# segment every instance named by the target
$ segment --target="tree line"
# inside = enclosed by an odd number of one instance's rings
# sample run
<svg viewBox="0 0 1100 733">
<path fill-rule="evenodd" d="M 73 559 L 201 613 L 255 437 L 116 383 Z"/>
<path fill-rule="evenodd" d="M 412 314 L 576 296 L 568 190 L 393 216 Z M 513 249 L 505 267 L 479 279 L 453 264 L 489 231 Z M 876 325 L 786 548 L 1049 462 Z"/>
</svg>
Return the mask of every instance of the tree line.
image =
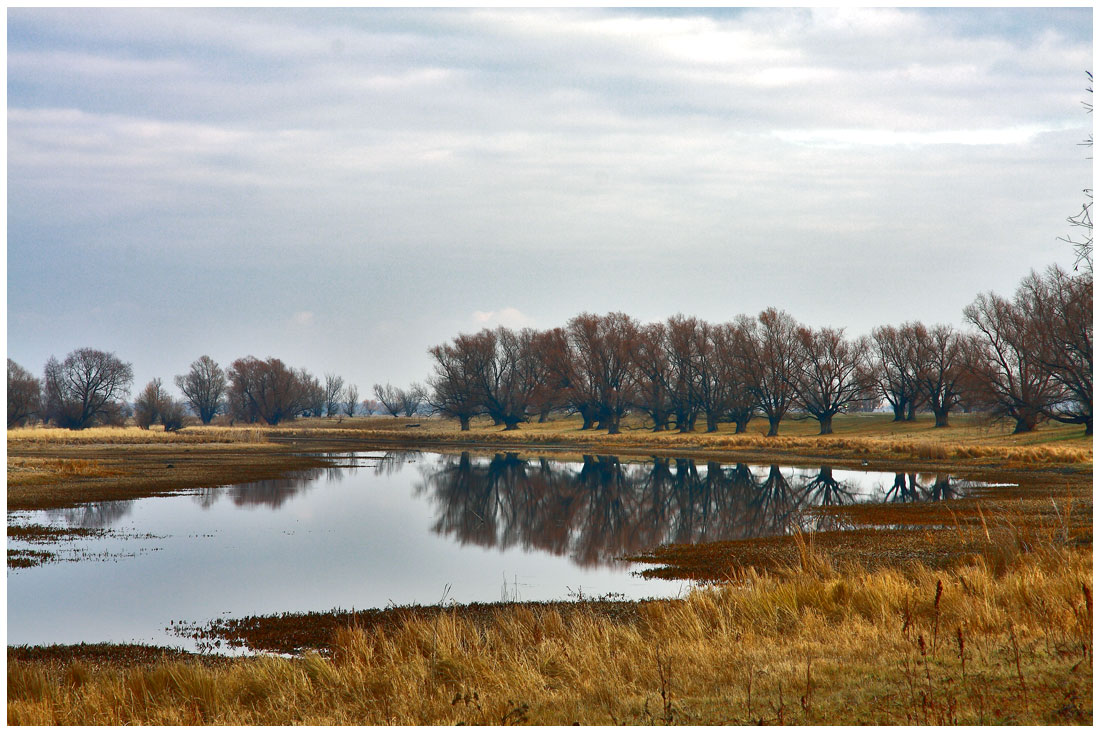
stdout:
<svg viewBox="0 0 1100 733">
<path fill-rule="evenodd" d="M 236 360 L 226 369 L 205 354 L 191 364 L 188 372 L 173 379 L 185 399 L 179 400 L 167 393 L 160 378 L 152 379 L 130 405 L 127 399 L 133 380 L 133 367 L 110 352 L 80 347 L 61 361 L 51 356 L 40 380 L 9 357 L 8 362 L 8 428 L 23 425 L 36 418 L 63 428 L 80 429 L 97 425 L 125 425 L 130 418 L 143 430 L 158 422 L 167 430 L 179 430 L 188 411 L 206 425 L 218 415 L 225 415 L 233 422 L 277 424 L 301 416 L 351 416 L 385 411 L 395 416 L 415 413 L 423 403 L 421 386 L 405 390 L 376 384 L 374 388 L 376 399 L 359 401 L 358 387 L 335 374 L 325 374 L 323 381 L 301 368 L 291 368 L 275 357 L 262 360 L 250 355 Z"/>
<path fill-rule="evenodd" d="M 916 322 L 874 328 L 870 336 L 847 338 L 843 329 L 806 327 L 784 311 L 769 307 L 754 318 L 743 315 L 718 325 L 680 314 L 661 322 L 642 324 L 625 313 L 579 314 L 562 327 L 547 330 L 496 328 L 459 336 L 428 351 L 434 362 L 427 400 L 436 412 L 457 419 L 466 431 L 472 418 L 483 414 L 509 431 L 534 418 L 543 421 L 554 411 L 581 415 L 583 429 L 595 428 L 618 434 L 623 416 L 632 412 L 646 416 L 653 430 L 693 431 L 701 417 L 709 433 L 726 421 L 740 434 L 756 416 L 767 419 L 769 436 L 777 435 L 783 418 L 816 419 L 820 434 L 831 434 L 833 416 L 886 402 L 897 420 L 913 420 L 916 410 L 930 409 L 938 427 L 948 426 L 948 414 L 959 406 L 1014 421 L 1014 433 L 1031 431 L 1044 419 L 1084 425 L 1087 435 L 1092 432 L 1092 273 L 1071 275 L 1054 265 L 1041 275 L 1033 273 L 1022 281 L 1012 300 L 986 292 L 963 311 L 968 330 Z"/>
<path fill-rule="evenodd" d="M 700 418 L 710 433 L 725 421 L 741 434 L 756 417 L 767 420 L 769 436 L 777 435 L 783 419 L 816 419 L 821 434 L 830 434 L 835 415 L 887 404 L 898 421 L 913 420 L 918 410 L 932 411 L 937 428 L 947 426 L 949 413 L 960 408 L 1014 421 L 1014 432 L 1029 432 L 1045 419 L 1082 425 L 1092 435 L 1092 274 L 1070 274 L 1054 266 L 1024 278 L 1011 299 L 985 292 L 963 310 L 967 330 L 915 322 L 876 327 L 868 337 L 848 338 L 842 328 L 810 328 L 775 307 L 717 325 L 684 314 L 644 325 L 625 313 L 578 314 L 564 326 L 545 330 L 498 328 L 462 335 L 429 349 L 433 370 L 425 385 L 373 385 L 374 399 L 360 402 L 358 388 L 332 373 L 320 378 L 275 358 L 243 357 L 224 369 L 208 356 L 199 357 L 175 382 L 184 400 L 169 396 L 160 378 L 150 381 L 131 406 L 126 402 L 133 379 L 132 367 L 113 354 L 89 348 L 76 349 L 62 361 L 50 357 L 41 380 L 8 359 L 8 427 L 37 419 L 74 430 L 100 424 L 124 424 L 130 416 L 143 429 L 159 421 L 168 431 L 180 428 L 188 411 L 207 424 L 223 413 L 233 422 L 277 424 L 301 416 L 352 416 L 361 411 L 411 417 L 425 410 L 457 420 L 464 431 L 475 417 L 486 416 L 509 431 L 530 420 L 546 421 L 551 414 L 579 414 L 583 429 L 604 429 L 615 435 L 627 414 L 643 415 L 653 430 L 694 431 Z"/>
</svg>

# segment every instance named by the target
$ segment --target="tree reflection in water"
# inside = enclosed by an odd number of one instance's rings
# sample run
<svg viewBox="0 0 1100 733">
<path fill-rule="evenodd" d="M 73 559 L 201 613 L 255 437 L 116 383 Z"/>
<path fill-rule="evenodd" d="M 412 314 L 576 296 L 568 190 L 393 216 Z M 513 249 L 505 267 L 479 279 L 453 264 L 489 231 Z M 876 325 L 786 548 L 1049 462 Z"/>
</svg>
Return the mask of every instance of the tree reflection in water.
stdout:
<svg viewBox="0 0 1100 733">
<path fill-rule="evenodd" d="M 871 501 L 939 501 L 959 495 L 954 478 L 941 475 L 921 484 L 914 475 L 869 489 L 850 472 L 843 472 L 850 478 L 837 478 L 829 466 L 810 473 L 773 465 L 762 471 L 743 464 L 730 465 L 708 462 L 703 469 L 693 459 L 656 457 L 649 463 L 623 463 L 614 456 L 584 456 L 581 464 L 520 459 L 517 453 L 500 453 L 489 459 L 475 459 L 467 452 L 457 456 L 444 456 L 438 465 L 420 464 L 422 479 L 415 492 L 430 499 L 436 505 L 435 533 L 452 536 L 463 544 L 502 548 L 518 547 L 569 556 L 581 566 L 609 565 L 617 558 L 668 543 L 690 543 L 758 537 L 786 533 L 796 527 L 805 530 L 840 529 L 831 515 L 806 510 Z"/>
<path fill-rule="evenodd" d="M 108 528 L 117 523 L 132 511 L 134 500 L 115 500 L 89 503 L 70 508 L 46 510 L 45 514 L 51 527 L 61 524 L 68 527 L 93 528 Z"/>
</svg>

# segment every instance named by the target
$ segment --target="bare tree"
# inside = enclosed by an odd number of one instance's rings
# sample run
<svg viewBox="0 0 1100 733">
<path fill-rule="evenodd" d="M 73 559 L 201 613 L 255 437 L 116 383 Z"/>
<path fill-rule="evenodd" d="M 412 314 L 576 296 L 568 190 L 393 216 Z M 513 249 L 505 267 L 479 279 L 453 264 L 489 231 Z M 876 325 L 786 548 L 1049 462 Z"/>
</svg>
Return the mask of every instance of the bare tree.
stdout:
<svg viewBox="0 0 1100 733">
<path fill-rule="evenodd" d="M 1022 282 L 1018 296 L 1031 316 L 1040 343 L 1039 361 L 1062 389 L 1061 399 L 1051 404 L 1046 411 L 1048 416 L 1060 422 L 1085 425 L 1086 435 L 1092 435 L 1092 413 L 1093 401 L 1092 380 L 1093 358 L 1092 335 L 1093 285 L 1091 272 L 1074 276 L 1053 265 L 1041 276 L 1033 272 Z"/>
<path fill-rule="evenodd" d="M 666 352 L 667 324 L 658 322 L 645 325 L 639 328 L 638 345 L 635 353 L 634 370 L 635 394 L 636 406 L 649 415 L 653 422 L 655 432 L 665 431 L 673 411 L 672 402 L 669 395 L 669 385 L 672 380 L 671 370 Z"/>
<path fill-rule="evenodd" d="M 399 416 L 404 406 L 404 394 L 399 388 L 395 388 L 389 382 L 384 386 L 377 383 L 373 385 L 373 392 L 376 399 L 386 412 L 395 418 Z"/>
<path fill-rule="evenodd" d="M 679 432 L 684 433 L 694 430 L 700 407 L 698 364 L 700 357 L 697 353 L 700 344 L 699 331 L 703 323 L 695 318 L 678 314 L 668 318 L 666 330 L 665 351 L 669 365 L 668 374 L 670 379 L 667 389 L 676 423 Z"/>
<path fill-rule="evenodd" d="M 301 382 L 304 391 L 303 398 L 304 402 L 299 412 L 304 415 L 315 417 L 321 417 L 326 407 L 326 398 L 325 389 L 320 380 L 304 369 L 295 370 Z"/>
<path fill-rule="evenodd" d="M 423 385 L 413 382 L 408 389 L 401 392 L 402 411 L 405 417 L 409 418 L 418 412 L 424 401 L 426 393 L 426 389 Z"/>
<path fill-rule="evenodd" d="M 916 377 L 921 389 L 927 399 L 935 418 L 935 427 L 948 427 L 948 412 L 961 401 L 965 376 L 964 359 L 967 350 L 964 337 L 949 325 L 936 325 L 930 331 L 917 322 L 913 325 L 917 342 L 916 358 L 917 366 Z"/>
<path fill-rule="evenodd" d="M 25 425 L 30 418 L 39 412 L 41 405 L 41 385 L 40 381 L 20 365 L 9 358 L 7 362 L 8 369 L 7 374 L 8 428 Z"/>
<path fill-rule="evenodd" d="M 832 434 L 832 420 L 835 415 L 848 410 L 852 404 L 863 397 L 867 391 L 867 386 L 860 368 L 868 347 L 865 339 L 853 341 L 844 338 L 843 329 L 823 328 L 816 331 L 803 327 L 798 330 L 798 345 L 800 353 L 800 368 L 796 377 L 795 386 L 799 404 L 819 422 L 821 435 Z"/>
<path fill-rule="evenodd" d="M 744 346 L 739 367 L 756 398 L 757 403 L 769 423 L 768 436 L 777 436 L 780 422 L 791 406 L 795 398 L 795 382 L 801 371 L 800 363 L 801 353 L 798 346 L 798 324 L 787 312 L 769 308 L 759 314 L 758 321 L 750 326 L 745 323 Z"/>
<path fill-rule="evenodd" d="M 539 362 L 534 346 L 535 331 L 531 329 L 516 331 L 503 327 L 493 330 L 485 329 L 469 339 L 470 367 L 477 400 L 495 423 L 504 424 L 506 430 L 517 430 L 519 423 L 527 419 L 528 409 L 539 385 L 545 377 L 545 368 Z"/>
<path fill-rule="evenodd" d="M 225 408 L 223 401 L 226 392 L 227 380 L 224 370 L 210 356 L 204 355 L 190 364 L 190 371 L 185 375 L 176 376 L 175 381 L 193 412 L 198 416 L 204 425 L 209 424 L 217 413 Z"/>
<path fill-rule="evenodd" d="M 344 383 L 343 378 L 334 374 L 325 374 L 324 393 L 325 413 L 330 417 L 335 415 L 339 412 L 341 396 L 343 392 Z"/>
<path fill-rule="evenodd" d="M 428 381 L 429 388 L 427 399 L 429 407 L 439 414 L 460 420 L 460 431 L 469 431 L 471 419 L 483 411 L 472 359 L 471 336 L 459 335 L 452 343 L 433 347 L 428 351 L 434 361 L 433 366 L 434 372 Z"/>
<path fill-rule="evenodd" d="M 1018 293 L 1015 301 L 1009 301 L 993 293 L 979 294 L 973 303 L 964 309 L 965 319 L 977 328 L 978 336 L 972 343 L 966 359 L 966 367 L 972 377 L 972 383 L 982 403 L 988 405 L 994 418 L 1006 417 L 1016 420 L 1014 433 L 1030 432 L 1060 398 L 1059 386 L 1050 370 L 1044 367 L 1040 359 L 1041 339 L 1022 294 Z"/>
<path fill-rule="evenodd" d="M 357 386 L 353 384 L 348 384 L 345 388 L 343 395 L 343 412 L 349 417 L 353 417 L 356 412 L 359 394 Z"/>
<path fill-rule="evenodd" d="M 146 430 L 158 419 L 160 408 L 166 396 L 163 391 L 161 379 L 157 378 L 149 382 L 139 396 L 135 399 L 134 408 L 134 420 L 141 429 Z"/>
<path fill-rule="evenodd" d="M 99 423 L 117 423 L 123 411 L 120 401 L 125 399 L 133 380 L 132 365 L 123 362 L 111 353 L 89 348 L 82 348 L 71 352 L 62 363 L 51 357 L 45 366 L 44 392 L 46 418 L 61 427 L 80 429 Z"/>
<path fill-rule="evenodd" d="M 873 329 L 871 342 L 867 354 L 866 376 L 872 383 L 878 395 L 886 400 L 893 410 L 895 421 L 913 420 L 915 409 L 922 397 L 921 385 L 917 373 L 917 350 L 918 346 L 916 324 L 906 323 L 899 328 L 884 326 Z"/>
<path fill-rule="evenodd" d="M 725 418 L 734 423 L 736 433 L 744 433 L 757 410 L 756 399 L 752 390 L 751 375 L 745 372 L 743 356 L 748 349 L 746 341 L 751 330 L 751 320 L 744 316 L 740 316 L 734 322 L 715 327 L 713 334 L 714 347 L 719 371 L 717 378 L 726 391 L 724 398 Z"/>
<path fill-rule="evenodd" d="M 634 319 L 623 313 L 610 313 L 603 316 L 583 313 L 570 320 L 567 330 L 577 357 L 577 372 L 585 375 L 581 378 L 589 387 L 600 425 L 608 430 L 608 434 L 619 434 L 621 419 L 635 400 L 635 390 L 633 366 L 637 359 L 639 326 Z"/>
</svg>

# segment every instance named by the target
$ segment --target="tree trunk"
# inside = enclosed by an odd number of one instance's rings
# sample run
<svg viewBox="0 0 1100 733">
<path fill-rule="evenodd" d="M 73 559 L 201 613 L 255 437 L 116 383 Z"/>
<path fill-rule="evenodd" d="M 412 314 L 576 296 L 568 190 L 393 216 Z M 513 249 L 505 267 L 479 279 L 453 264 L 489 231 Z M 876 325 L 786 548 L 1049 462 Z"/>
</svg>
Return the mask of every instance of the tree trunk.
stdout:
<svg viewBox="0 0 1100 733">
<path fill-rule="evenodd" d="M 820 429 L 819 435 L 833 434 L 832 423 L 833 415 L 826 415 L 818 418 Z"/>
<path fill-rule="evenodd" d="M 933 407 L 933 413 L 935 417 L 935 427 L 949 427 L 948 418 L 948 410 L 946 409 Z"/>
<path fill-rule="evenodd" d="M 591 428 L 593 423 L 591 410 L 587 408 L 581 408 L 579 411 L 582 417 L 583 422 L 581 430 L 587 430 Z"/>
<path fill-rule="evenodd" d="M 915 421 L 915 406 L 913 402 L 910 402 L 907 408 L 905 421 Z"/>
<path fill-rule="evenodd" d="M 470 431 L 470 416 L 459 416 L 460 424 L 460 431 Z"/>
<path fill-rule="evenodd" d="M 1085 435 L 1090 437 L 1093 433 L 1093 422 L 1091 416 L 1086 419 L 1085 424 Z"/>
<path fill-rule="evenodd" d="M 905 406 L 903 401 L 899 401 L 899 402 L 891 404 L 894 415 L 893 421 L 897 422 L 905 420 Z"/>
<path fill-rule="evenodd" d="M 544 410 L 540 411 L 538 421 L 538 423 L 546 423 L 548 419 L 549 412 L 548 408 Z"/>
<path fill-rule="evenodd" d="M 1013 431 L 1013 434 L 1029 432 L 1033 430 L 1037 421 L 1035 418 L 1028 415 L 1021 416 L 1018 416 L 1016 425 Z"/>
<path fill-rule="evenodd" d="M 608 435 L 620 434 L 619 423 L 619 417 L 614 415 L 610 415 L 600 422 L 601 424 L 605 423 L 608 431 Z"/>
<path fill-rule="evenodd" d="M 780 418 L 776 417 L 768 416 L 769 430 L 766 437 L 773 437 L 778 436 L 779 432 L 779 428 Z"/>
<path fill-rule="evenodd" d="M 519 421 L 512 418 L 505 418 L 504 422 L 506 431 L 518 430 Z"/>
<path fill-rule="evenodd" d="M 741 434 L 746 432 L 749 421 L 749 419 L 740 418 L 734 421 L 735 429 L 735 434 Z"/>
<path fill-rule="evenodd" d="M 706 417 L 706 432 L 710 433 L 718 431 L 718 421 L 717 416 L 708 414 Z"/>
</svg>

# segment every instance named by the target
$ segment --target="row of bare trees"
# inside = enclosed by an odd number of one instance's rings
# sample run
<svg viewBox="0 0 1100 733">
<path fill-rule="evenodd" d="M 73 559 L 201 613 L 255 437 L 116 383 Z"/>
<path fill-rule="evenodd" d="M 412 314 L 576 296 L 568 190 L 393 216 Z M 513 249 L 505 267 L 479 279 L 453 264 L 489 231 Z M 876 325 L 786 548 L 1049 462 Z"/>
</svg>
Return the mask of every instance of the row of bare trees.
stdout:
<svg viewBox="0 0 1100 733">
<path fill-rule="evenodd" d="M 594 426 L 618 434 L 622 418 L 631 410 L 648 416 L 654 430 L 692 431 L 701 416 L 708 432 L 729 421 L 742 433 L 754 416 L 766 417 L 772 437 L 785 417 L 816 419 L 822 435 L 831 433 L 834 415 L 887 402 L 898 420 L 912 420 L 918 409 L 930 409 L 938 427 L 948 426 L 948 412 L 961 405 L 1015 421 L 1015 432 L 1026 432 L 1045 419 L 1081 424 L 1092 434 L 1092 274 L 1071 275 L 1054 266 L 1042 275 L 1031 273 L 1011 301 L 991 293 L 981 295 L 963 312 L 971 331 L 914 322 L 874 329 L 870 337 L 846 338 L 843 329 L 806 327 L 782 310 L 767 309 L 754 318 L 742 316 L 721 325 L 678 314 L 663 322 L 642 324 L 624 313 L 579 314 L 562 327 L 541 331 L 500 327 L 458 337 L 428 351 L 434 364 L 426 400 L 436 412 L 459 420 L 461 429 L 468 431 L 472 417 L 485 415 L 509 430 L 537 416 L 541 422 L 552 410 L 581 415 L 584 430 Z"/>
<path fill-rule="evenodd" d="M 185 400 L 178 400 L 167 393 L 160 378 L 150 381 L 134 401 L 132 411 L 126 400 L 133 378 L 132 366 L 109 352 L 87 348 L 75 350 L 61 362 L 51 357 L 41 381 L 14 361 L 8 359 L 8 427 L 23 425 L 35 417 L 65 428 L 80 429 L 96 425 L 123 425 L 131 413 L 137 425 L 145 429 L 158 422 L 168 431 L 182 427 L 187 409 L 207 425 L 219 414 L 228 415 L 231 421 L 277 423 L 303 415 L 353 415 L 360 410 L 357 388 L 336 375 L 326 373 L 324 384 L 304 369 L 289 368 L 278 358 L 263 360 L 250 356 L 235 360 L 226 370 L 205 354 L 191 364 L 188 372 L 174 379 Z"/>
</svg>

